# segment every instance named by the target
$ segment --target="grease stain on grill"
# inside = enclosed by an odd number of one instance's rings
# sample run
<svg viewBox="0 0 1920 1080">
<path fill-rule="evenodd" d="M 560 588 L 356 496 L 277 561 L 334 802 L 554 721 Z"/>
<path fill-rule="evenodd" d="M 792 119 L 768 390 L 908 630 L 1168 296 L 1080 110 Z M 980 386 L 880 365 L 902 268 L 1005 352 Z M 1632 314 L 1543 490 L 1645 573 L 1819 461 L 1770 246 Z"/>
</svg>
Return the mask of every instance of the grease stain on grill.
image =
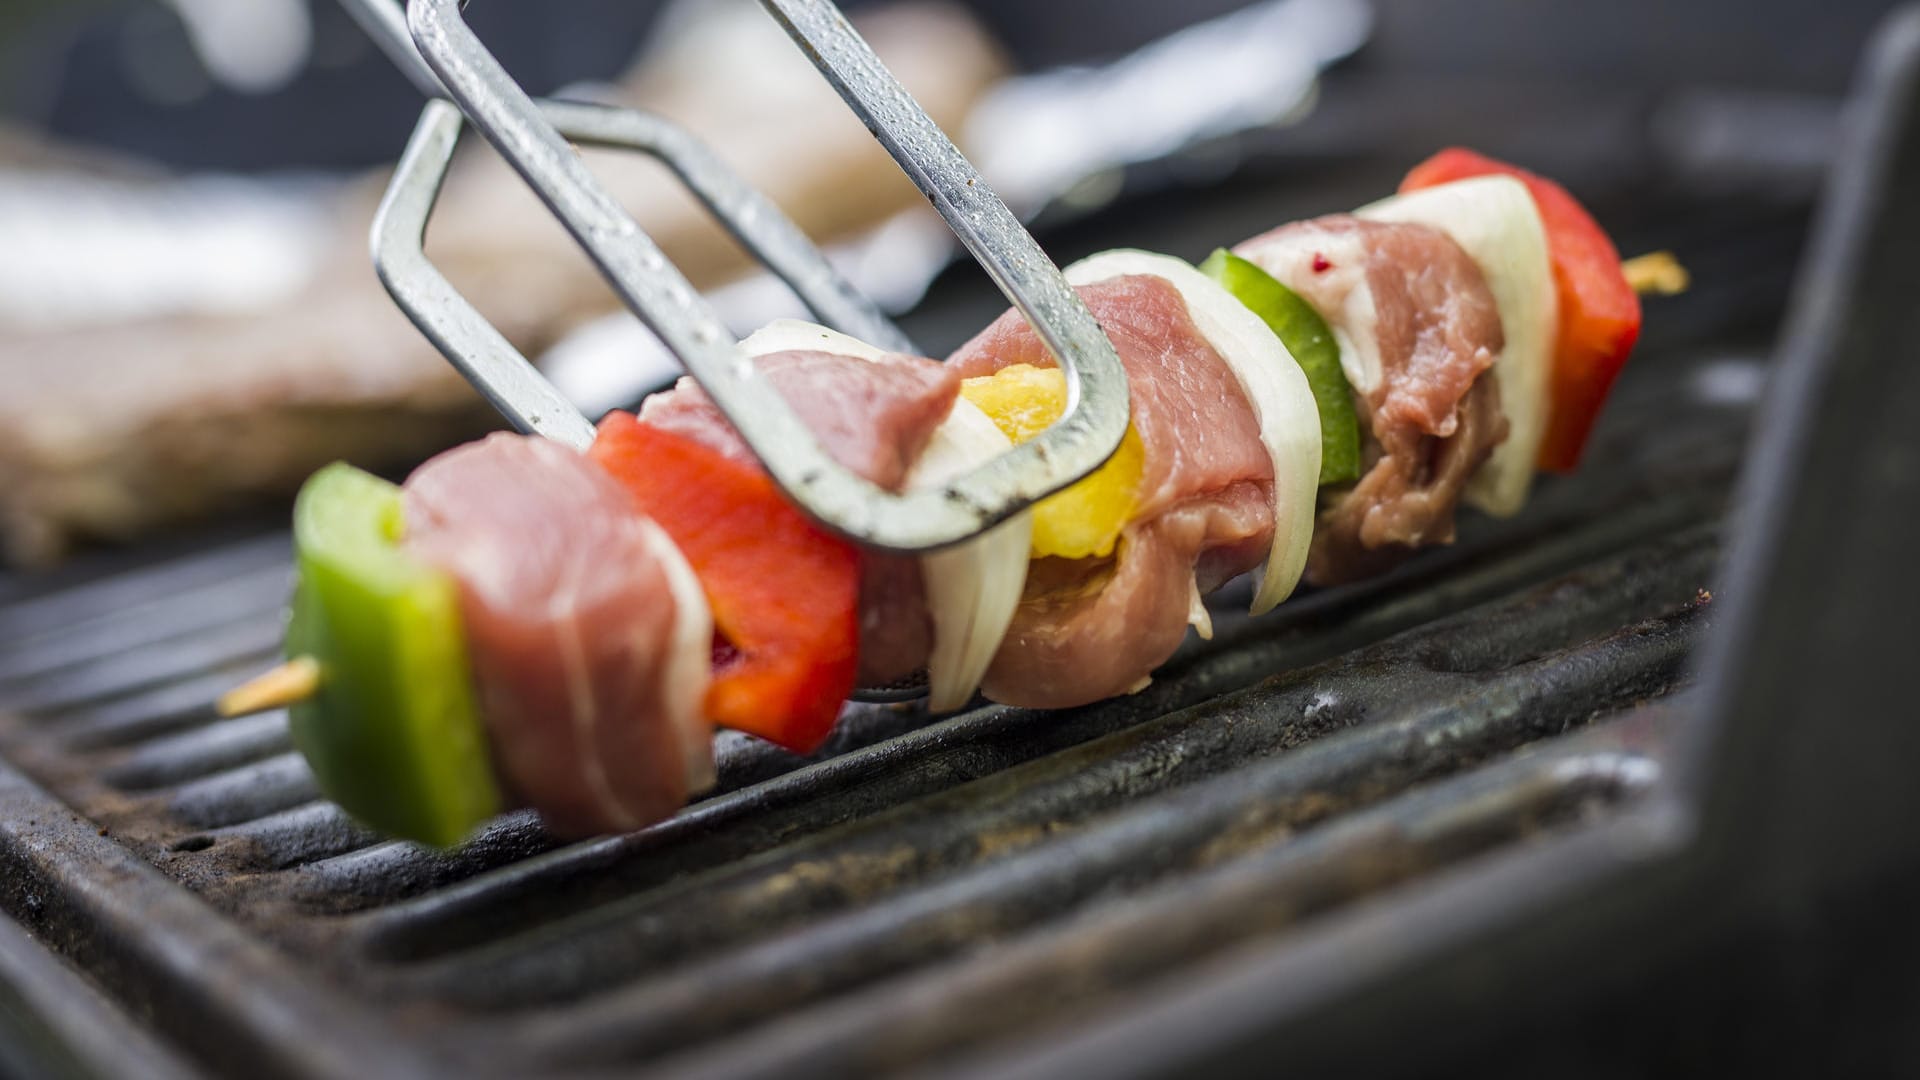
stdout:
<svg viewBox="0 0 1920 1080">
<path fill-rule="evenodd" d="M 976 850 L 975 857 L 981 861 L 987 861 L 1028 849 L 1071 826 L 1057 820 L 1041 823 L 1023 823 L 982 832 L 975 837 Z"/>
<path fill-rule="evenodd" d="M 904 846 L 877 853 L 854 852 L 822 860 L 797 862 L 763 884 L 767 899 L 775 901 L 790 894 L 812 897 L 829 896 L 829 904 L 861 903 L 891 888 L 897 882 L 910 878 L 919 861 L 919 855 L 913 848 Z"/>
</svg>

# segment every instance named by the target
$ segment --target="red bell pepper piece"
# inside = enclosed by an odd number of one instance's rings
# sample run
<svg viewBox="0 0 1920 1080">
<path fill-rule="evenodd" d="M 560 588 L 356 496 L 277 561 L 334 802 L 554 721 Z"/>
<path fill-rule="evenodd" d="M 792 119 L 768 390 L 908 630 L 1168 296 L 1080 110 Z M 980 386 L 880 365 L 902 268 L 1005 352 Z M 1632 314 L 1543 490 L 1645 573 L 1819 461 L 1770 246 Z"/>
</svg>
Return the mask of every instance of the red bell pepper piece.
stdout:
<svg viewBox="0 0 1920 1080">
<path fill-rule="evenodd" d="M 1495 174 L 1513 175 L 1528 186 L 1545 226 L 1559 306 L 1559 325 L 1551 384 L 1551 409 L 1536 463 L 1544 470 L 1562 472 L 1574 469 L 1611 386 L 1638 338 L 1642 322 L 1639 298 L 1623 274 L 1617 250 L 1604 231 L 1566 189 L 1554 181 L 1466 149 L 1444 149 L 1409 172 L 1399 190 L 1406 192 L 1476 176 Z"/>
<path fill-rule="evenodd" d="M 639 505 L 678 545 L 707 593 L 716 628 L 715 669 L 704 707 L 714 723 L 745 731 L 802 754 L 816 750 L 830 732 L 856 677 L 861 557 L 857 547 L 822 530 L 791 505 L 765 473 L 694 440 L 641 423 L 631 414 L 614 412 L 602 421 L 589 455 L 634 494 Z"/>
</svg>

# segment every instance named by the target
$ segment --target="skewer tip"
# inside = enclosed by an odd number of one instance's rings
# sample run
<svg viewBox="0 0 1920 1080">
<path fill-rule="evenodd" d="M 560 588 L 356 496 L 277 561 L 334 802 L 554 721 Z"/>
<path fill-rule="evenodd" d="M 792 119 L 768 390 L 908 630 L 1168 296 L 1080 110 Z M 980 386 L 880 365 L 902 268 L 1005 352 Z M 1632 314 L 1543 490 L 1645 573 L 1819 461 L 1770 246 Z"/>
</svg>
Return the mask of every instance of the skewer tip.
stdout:
<svg viewBox="0 0 1920 1080">
<path fill-rule="evenodd" d="M 217 710 L 222 717 L 231 718 L 289 706 L 311 698 L 319 688 L 320 666 L 315 658 L 303 656 L 294 658 L 221 695 L 216 704 Z"/>
<path fill-rule="evenodd" d="M 1622 265 L 1624 276 L 1637 294 L 1671 296 L 1684 292 L 1690 284 L 1690 274 L 1671 251 L 1662 250 L 1641 255 L 1625 261 Z"/>
</svg>

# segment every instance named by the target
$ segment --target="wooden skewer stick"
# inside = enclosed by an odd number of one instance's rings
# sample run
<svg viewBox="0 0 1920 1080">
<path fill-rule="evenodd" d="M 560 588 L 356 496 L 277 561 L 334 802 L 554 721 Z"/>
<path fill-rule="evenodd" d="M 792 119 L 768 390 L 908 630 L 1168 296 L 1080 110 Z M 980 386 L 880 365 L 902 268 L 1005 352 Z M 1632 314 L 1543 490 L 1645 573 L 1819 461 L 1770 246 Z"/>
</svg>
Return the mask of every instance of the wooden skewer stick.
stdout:
<svg viewBox="0 0 1920 1080">
<path fill-rule="evenodd" d="M 1627 280 L 1638 294 L 1670 296 L 1684 292 L 1689 286 L 1691 276 L 1671 251 L 1661 250 L 1634 257 L 1623 262 L 1622 269 Z"/>
<path fill-rule="evenodd" d="M 231 718 L 289 706 L 311 698 L 318 689 L 321 671 L 319 661 L 305 656 L 292 659 L 224 694 L 217 700 L 217 710 L 222 717 Z"/>
</svg>

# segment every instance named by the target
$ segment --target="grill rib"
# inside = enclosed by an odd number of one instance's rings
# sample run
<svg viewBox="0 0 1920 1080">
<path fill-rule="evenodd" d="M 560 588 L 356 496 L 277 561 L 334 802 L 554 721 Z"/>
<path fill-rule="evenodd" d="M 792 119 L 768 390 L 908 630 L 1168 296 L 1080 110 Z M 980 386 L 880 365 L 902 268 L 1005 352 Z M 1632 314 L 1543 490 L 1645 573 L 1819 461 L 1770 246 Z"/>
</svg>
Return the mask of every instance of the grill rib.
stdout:
<svg viewBox="0 0 1920 1080">
<path fill-rule="evenodd" d="M 187 783 L 176 789 L 167 801 L 167 812 L 185 824 L 204 829 L 239 824 L 287 810 L 320 798 L 313 774 L 299 754 L 290 752 Z"/>
<path fill-rule="evenodd" d="M 81 666 L 110 659 L 132 650 L 161 644 L 237 622 L 253 622 L 279 611 L 287 595 L 288 575 L 286 567 L 277 563 L 256 571 L 245 573 L 202 587 L 185 596 L 167 596 L 132 605 L 105 618 L 81 621 L 19 641 L 0 660 L 0 692 L 9 692 L 27 676 L 39 681 L 54 673 L 72 678 Z"/>
<path fill-rule="evenodd" d="M 104 774 L 109 785 L 131 792 L 181 785 L 219 772 L 256 762 L 293 749 L 284 710 L 275 711 L 213 723 L 173 736 L 153 739 L 135 748 Z"/>
</svg>

